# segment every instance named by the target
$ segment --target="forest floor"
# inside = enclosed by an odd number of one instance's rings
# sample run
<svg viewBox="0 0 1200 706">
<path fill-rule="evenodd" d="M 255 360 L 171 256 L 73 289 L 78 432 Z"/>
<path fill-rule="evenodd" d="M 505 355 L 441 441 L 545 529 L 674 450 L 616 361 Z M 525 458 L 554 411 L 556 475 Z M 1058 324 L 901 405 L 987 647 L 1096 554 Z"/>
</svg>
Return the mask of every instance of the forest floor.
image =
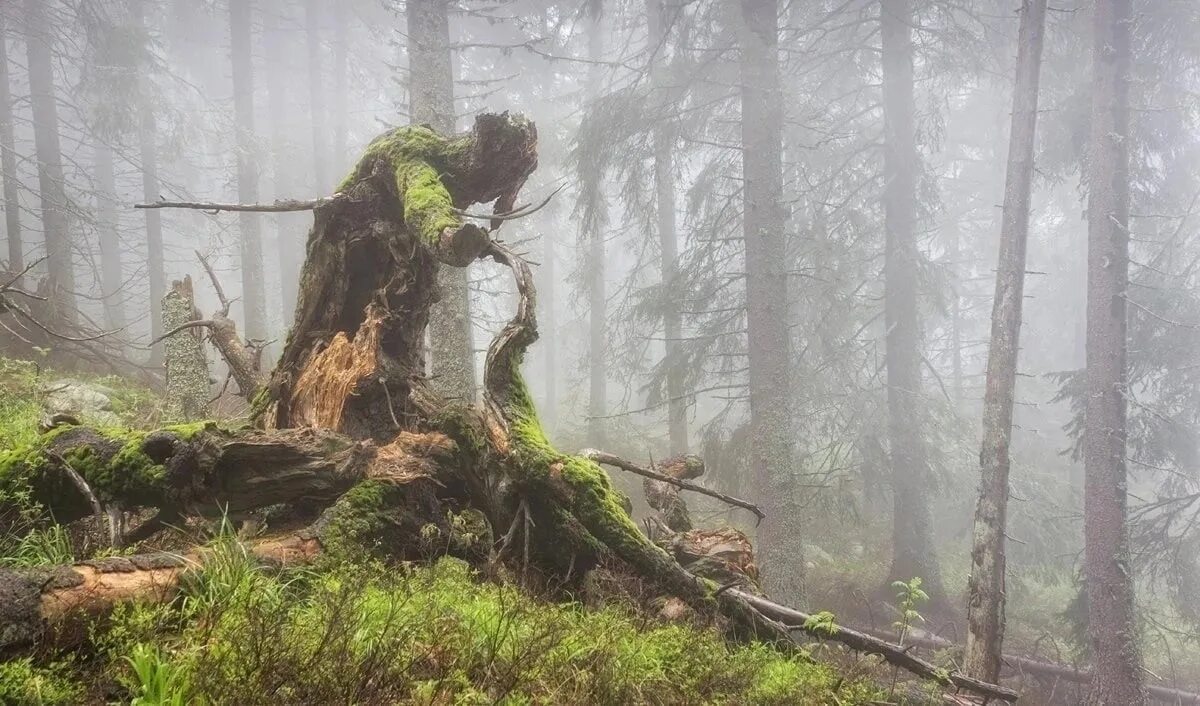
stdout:
<svg viewBox="0 0 1200 706">
<path fill-rule="evenodd" d="M 938 703 L 937 691 L 901 681 L 897 687 L 875 659 L 856 659 L 836 648 L 819 648 L 789 656 L 761 644 L 733 645 L 692 616 L 666 621 L 652 598 L 616 572 L 601 572 L 584 595 L 574 595 L 500 569 L 486 574 L 450 558 L 388 565 L 372 560 L 327 559 L 307 567 L 272 569 L 255 560 L 243 538 L 223 521 L 186 527 L 151 540 L 156 548 L 206 543 L 213 554 L 184 580 L 176 598 L 168 604 L 131 603 L 90 624 L 81 639 L 68 644 L 45 644 L 0 662 L 0 704 L 130 703 L 137 704 L 369 703 L 458 704 L 867 704 L 904 698 L 906 703 Z M 83 414 L 82 422 L 148 428 L 163 424 L 157 395 L 121 379 L 58 374 L 32 363 L 0 359 L 0 453 L 30 440 L 56 396 L 102 393 L 104 400 Z M 88 519 L 64 530 L 61 526 L 28 527 L 0 538 L 0 565 L 30 567 L 144 551 L 146 546 L 117 550 L 104 546 L 100 521 Z"/>
</svg>

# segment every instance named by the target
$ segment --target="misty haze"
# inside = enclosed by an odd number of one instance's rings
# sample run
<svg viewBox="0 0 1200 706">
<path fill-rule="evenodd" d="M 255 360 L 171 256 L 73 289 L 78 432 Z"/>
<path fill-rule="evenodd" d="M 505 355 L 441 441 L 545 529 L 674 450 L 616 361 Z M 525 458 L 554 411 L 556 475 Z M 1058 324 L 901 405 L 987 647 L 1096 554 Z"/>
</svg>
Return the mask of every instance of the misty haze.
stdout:
<svg viewBox="0 0 1200 706">
<path fill-rule="evenodd" d="M 0 704 L 858 704 L 1200 705 L 1200 1 L 1173 0 L 0 0 Z"/>
</svg>

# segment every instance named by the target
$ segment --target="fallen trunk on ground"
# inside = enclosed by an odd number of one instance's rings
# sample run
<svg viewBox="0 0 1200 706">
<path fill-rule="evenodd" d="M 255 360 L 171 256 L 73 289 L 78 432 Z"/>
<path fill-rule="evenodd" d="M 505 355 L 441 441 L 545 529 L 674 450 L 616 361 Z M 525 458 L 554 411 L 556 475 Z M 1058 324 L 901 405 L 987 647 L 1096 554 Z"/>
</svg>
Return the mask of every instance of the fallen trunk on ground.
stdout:
<svg viewBox="0 0 1200 706">
<path fill-rule="evenodd" d="M 106 503 L 184 513 L 228 508 L 235 513 L 274 503 L 312 502 L 329 505 L 318 532 L 323 550 L 335 552 L 354 546 L 397 555 L 431 524 L 438 530 L 467 521 L 479 526 L 473 537 L 503 537 L 491 560 L 500 560 L 508 546 L 527 546 L 520 556 L 558 584 L 571 587 L 600 562 L 619 562 L 659 593 L 679 598 L 699 615 L 716 620 L 738 638 L 763 640 L 788 651 L 797 648 L 786 627 L 743 594 L 694 575 L 637 529 L 605 471 L 592 459 L 560 452 L 548 442 L 519 369 L 527 349 L 537 339 L 533 281 L 528 264 L 462 216 L 471 204 L 495 201 L 494 228 L 513 215 L 516 193 L 536 165 L 536 131 L 528 120 L 506 115 L 481 115 L 469 134 L 447 139 L 422 126 L 395 129 L 372 142 L 336 197 L 316 201 L 295 321 L 278 365 L 251 403 L 258 431 L 225 432 L 205 425 L 115 436 L 111 432 L 71 427 L 51 433 L 35 446 L 0 458 L 0 483 L 25 483 L 58 520 L 93 513 L 87 495 Z M 441 399 L 430 391 L 423 376 L 422 345 L 439 265 L 462 266 L 486 256 L 512 269 L 518 293 L 517 312 L 490 345 L 485 368 L 483 405 L 465 405 Z M 89 491 L 75 487 L 68 466 Z M 984 684 L 985 693 L 1006 693 L 1002 688 Z M 459 551 L 481 553 L 481 547 L 459 547 Z"/>
</svg>

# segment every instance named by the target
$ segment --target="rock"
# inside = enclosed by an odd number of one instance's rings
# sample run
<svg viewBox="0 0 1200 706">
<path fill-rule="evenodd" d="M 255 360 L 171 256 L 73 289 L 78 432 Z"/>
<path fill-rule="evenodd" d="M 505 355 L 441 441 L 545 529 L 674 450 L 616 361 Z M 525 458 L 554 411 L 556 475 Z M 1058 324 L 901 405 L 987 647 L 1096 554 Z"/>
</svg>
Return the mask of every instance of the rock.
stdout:
<svg viewBox="0 0 1200 706">
<path fill-rule="evenodd" d="M 47 384 L 41 389 L 44 395 L 43 408 L 47 415 L 69 415 L 77 418 L 84 423 L 99 426 L 119 426 L 121 420 L 112 410 L 111 395 L 116 394 L 110 388 L 70 378 L 63 378 Z"/>
</svg>

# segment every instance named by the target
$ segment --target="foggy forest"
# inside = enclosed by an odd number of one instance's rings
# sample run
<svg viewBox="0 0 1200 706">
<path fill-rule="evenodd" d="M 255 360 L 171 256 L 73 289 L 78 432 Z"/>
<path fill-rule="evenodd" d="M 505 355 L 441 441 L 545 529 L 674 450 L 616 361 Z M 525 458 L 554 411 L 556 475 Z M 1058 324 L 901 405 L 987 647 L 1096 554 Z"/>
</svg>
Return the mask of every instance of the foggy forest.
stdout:
<svg viewBox="0 0 1200 706">
<path fill-rule="evenodd" d="M 1200 705 L 1200 1 L 1179 0 L 0 0 L 0 704 L 981 704 Z"/>
</svg>

